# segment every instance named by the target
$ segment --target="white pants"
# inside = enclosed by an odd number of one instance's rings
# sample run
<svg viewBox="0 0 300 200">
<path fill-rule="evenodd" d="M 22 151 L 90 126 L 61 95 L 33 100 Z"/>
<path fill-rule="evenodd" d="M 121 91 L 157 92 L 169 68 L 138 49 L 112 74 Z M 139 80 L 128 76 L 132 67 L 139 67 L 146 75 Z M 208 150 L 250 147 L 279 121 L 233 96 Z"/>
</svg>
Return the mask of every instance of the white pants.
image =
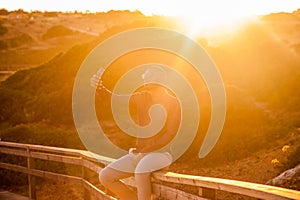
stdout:
<svg viewBox="0 0 300 200">
<path fill-rule="evenodd" d="M 137 154 L 129 153 L 112 163 L 107 166 L 119 171 L 122 171 L 128 173 L 147 173 L 159 170 L 168 166 L 172 163 L 172 156 L 167 152 L 161 153 L 163 152 L 152 152 L 150 153 L 144 153 L 146 154 L 141 153 Z"/>
<path fill-rule="evenodd" d="M 150 174 L 154 171 L 159 170 L 168 166 L 172 163 L 172 156 L 168 153 L 152 152 L 154 153 L 140 154 L 136 154 L 130 153 L 120 158 L 114 162 L 110 164 L 100 171 L 99 175 L 99 179 L 102 184 L 108 189 L 115 193 L 121 200 L 151 200 L 152 193 L 151 188 Z M 136 180 L 137 188 L 137 195 L 119 180 L 131 176 L 134 175 Z"/>
</svg>

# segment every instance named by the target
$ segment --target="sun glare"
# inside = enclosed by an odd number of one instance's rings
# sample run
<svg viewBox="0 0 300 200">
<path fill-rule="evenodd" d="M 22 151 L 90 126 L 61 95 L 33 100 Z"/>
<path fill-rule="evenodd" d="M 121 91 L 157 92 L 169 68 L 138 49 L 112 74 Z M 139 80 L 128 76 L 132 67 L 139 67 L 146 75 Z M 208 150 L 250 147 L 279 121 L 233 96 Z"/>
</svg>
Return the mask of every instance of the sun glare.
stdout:
<svg viewBox="0 0 300 200">
<path fill-rule="evenodd" d="M 199 1 L 192 0 L 176 1 L 176 2 L 168 0 L 160 1 L 162 0 L 142 1 L 140 0 L 139 9 L 147 13 L 151 13 L 177 17 L 180 24 L 185 30 L 183 31 L 190 36 L 199 36 L 211 37 L 229 35 L 236 32 L 237 30 L 250 21 L 256 20 L 258 16 L 275 12 L 291 12 L 299 8 L 300 4 L 293 0 L 287 0 L 283 1 L 279 0 L 263 0 L 265 1 L 257 0 L 244 1 L 238 0 L 226 0 L 222 1 L 218 0 L 197 0 Z"/>
<path fill-rule="evenodd" d="M 246 12 L 227 12 L 227 10 L 220 11 L 222 10 L 217 11 L 214 8 L 215 12 L 210 12 L 209 10 L 201 12 L 190 12 L 182 13 L 176 17 L 180 27 L 182 28 L 182 32 L 190 37 L 195 39 L 201 37 L 207 38 L 212 45 L 212 41 L 217 44 L 229 38 L 239 31 L 242 28 L 250 22 L 252 22 L 258 19 L 258 16 L 256 15 L 247 14 Z"/>
<path fill-rule="evenodd" d="M 202 15 L 198 16 L 183 16 L 179 17 L 179 21 L 181 25 L 185 31 L 187 35 L 192 36 L 199 36 L 210 37 L 227 34 L 231 34 L 237 31 L 237 30 L 248 22 L 253 20 L 256 18 L 253 16 L 225 16 L 227 17 L 221 16 L 217 16 L 205 17 L 204 19 Z"/>
</svg>

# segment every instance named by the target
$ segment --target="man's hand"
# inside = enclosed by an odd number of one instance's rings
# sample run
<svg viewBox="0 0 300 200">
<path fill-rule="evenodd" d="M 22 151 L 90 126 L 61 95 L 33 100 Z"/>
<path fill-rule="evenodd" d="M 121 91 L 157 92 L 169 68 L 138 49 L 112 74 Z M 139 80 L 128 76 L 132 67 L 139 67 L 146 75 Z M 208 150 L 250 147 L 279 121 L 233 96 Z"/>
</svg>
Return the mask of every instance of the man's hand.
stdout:
<svg viewBox="0 0 300 200">
<path fill-rule="evenodd" d="M 98 89 L 102 89 L 103 87 L 101 78 L 103 73 L 104 73 L 104 69 L 102 68 L 100 68 L 97 73 L 92 76 L 90 80 L 90 85 L 95 88 Z"/>
<path fill-rule="evenodd" d="M 133 155 L 134 157 L 134 161 L 135 165 L 137 165 L 139 161 L 143 158 L 144 154 L 137 152 L 136 153 L 136 148 L 130 148 L 129 150 L 129 154 Z"/>
<path fill-rule="evenodd" d="M 136 152 L 136 148 L 130 148 L 128 152 L 130 153 L 128 154 L 136 154 L 135 150 Z"/>
</svg>

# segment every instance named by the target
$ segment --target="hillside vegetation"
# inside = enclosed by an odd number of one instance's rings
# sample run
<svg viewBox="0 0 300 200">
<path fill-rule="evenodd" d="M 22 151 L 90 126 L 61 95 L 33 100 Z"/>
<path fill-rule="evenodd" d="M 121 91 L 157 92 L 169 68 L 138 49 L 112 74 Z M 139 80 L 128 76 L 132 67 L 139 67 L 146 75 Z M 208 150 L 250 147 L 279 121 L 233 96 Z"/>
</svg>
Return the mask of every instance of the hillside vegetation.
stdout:
<svg viewBox="0 0 300 200">
<path fill-rule="evenodd" d="M 216 46 L 210 45 L 210 40 L 203 38 L 198 38 L 200 43 L 212 57 L 219 69 L 225 83 L 227 98 L 227 112 L 225 124 L 221 137 L 213 151 L 204 159 L 199 160 L 197 156 L 203 137 L 203 129 L 199 130 L 199 134 L 193 144 L 177 163 L 194 168 L 221 166 L 256 155 L 263 150 L 282 147 L 283 140 L 297 152 L 299 152 L 300 103 L 300 47 L 300 19 L 299 12 L 266 16 L 258 22 L 249 24 L 237 32 L 235 36 Z M 127 23 L 118 23 L 114 21 L 114 25 L 92 40 L 74 46 L 67 51 L 56 55 L 52 60 L 36 67 L 18 71 L 0 84 L 0 126 L 1 140 L 59 146 L 84 149 L 75 130 L 72 113 L 72 92 L 75 76 L 82 62 L 93 48 L 102 41 L 111 36 L 122 31 L 138 27 L 152 26 L 165 27 L 172 27 L 165 18 L 163 23 L 155 18 L 137 16 Z M 300 162 L 298 153 L 293 153 L 288 159 L 283 162 L 281 167 L 290 167 Z M 203 117 L 204 125 L 209 119 L 209 114 L 204 113 Z M 48 38 L 52 38 L 51 28 L 46 34 Z M 65 29 L 57 26 L 55 30 L 60 29 L 65 36 Z M 127 11 L 122 14 L 128 16 Z M 208 105 L 204 104 L 204 111 Z M 105 82 L 109 85 L 110 79 Z M 109 13 L 113 15 L 122 13 Z M 109 15 L 104 15 L 109 19 Z"/>
</svg>

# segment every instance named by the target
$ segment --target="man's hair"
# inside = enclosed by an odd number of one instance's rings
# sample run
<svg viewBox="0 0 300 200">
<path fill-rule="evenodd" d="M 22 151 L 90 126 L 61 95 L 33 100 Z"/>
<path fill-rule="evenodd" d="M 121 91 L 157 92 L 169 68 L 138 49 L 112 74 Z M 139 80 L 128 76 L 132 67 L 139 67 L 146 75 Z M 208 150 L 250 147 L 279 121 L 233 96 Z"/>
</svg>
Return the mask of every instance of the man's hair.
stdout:
<svg viewBox="0 0 300 200">
<path fill-rule="evenodd" d="M 145 79 L 147 77 L 151 79 L 152 81 L 165 82 L 167 78 L 166 72 L 161 66 L 155 65 L 153 65 L 146 69 L 147 70 L 143 73 L 142 78 Z"/>
</svg>

